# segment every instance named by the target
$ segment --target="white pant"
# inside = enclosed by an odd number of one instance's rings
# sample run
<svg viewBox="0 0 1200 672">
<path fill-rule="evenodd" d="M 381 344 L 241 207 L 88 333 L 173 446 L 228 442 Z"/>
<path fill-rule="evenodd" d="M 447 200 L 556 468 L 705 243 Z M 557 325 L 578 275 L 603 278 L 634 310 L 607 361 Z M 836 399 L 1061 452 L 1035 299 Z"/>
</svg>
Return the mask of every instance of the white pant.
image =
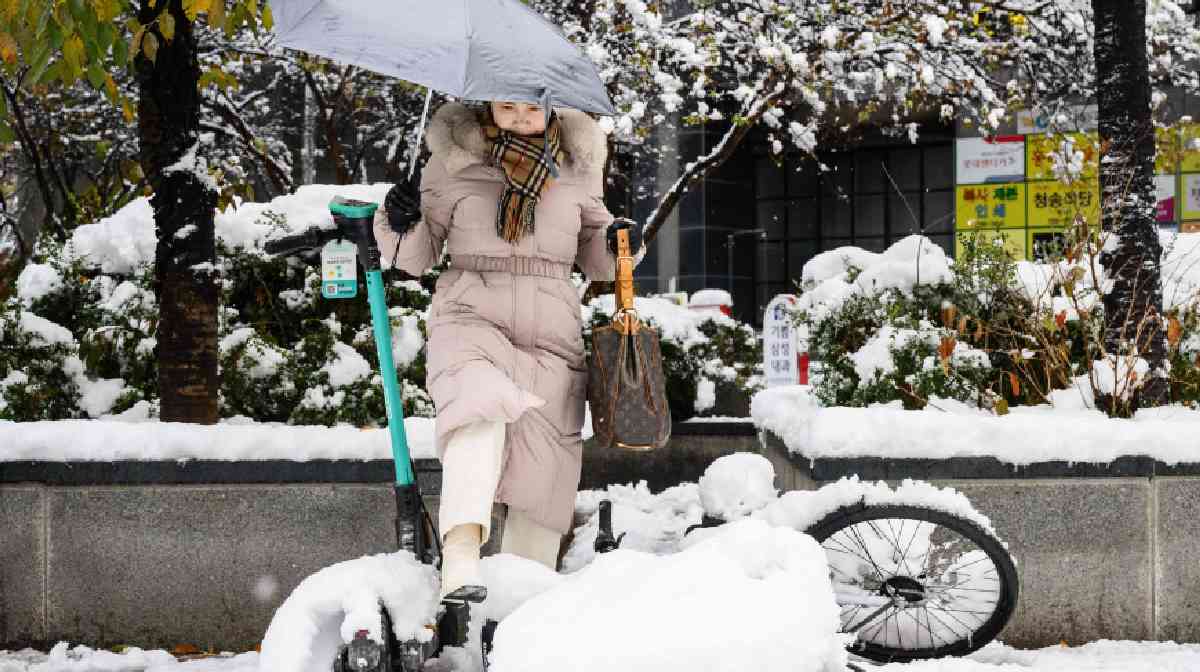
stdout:
<svg viewBox="0 0 1200 672">
<path fill-rule="evenodd" d="M 505 422 L 478 422 L 459 428 L 451 434 L 442 458 L 442 488 L 439 511 L 439 529 L 442 537 L 457 525 L 477 523 L 482 527 L 481 544 L 486 543 L 490 536 L 492 506 L 500 478 L 504 452 Z M 533 521 L 518 510 L 509 509 L 505 522 L 501 552 L 515 554 L 541 563 L 553 570 L 555 569 L 562 535 Z"/>
<path fill-rule="evenodd" d="M 442 486 L 439 509 L 439 529 L 442 537 L 457 525 L 474 523 L 482 526 L 481 543 L 486 543 L 490 536 L 492 506 L 500 479 L 504 448 L 505 422 L 478 422 L 459 428 L 451 434 L 442 458 Z"/>
</svg>

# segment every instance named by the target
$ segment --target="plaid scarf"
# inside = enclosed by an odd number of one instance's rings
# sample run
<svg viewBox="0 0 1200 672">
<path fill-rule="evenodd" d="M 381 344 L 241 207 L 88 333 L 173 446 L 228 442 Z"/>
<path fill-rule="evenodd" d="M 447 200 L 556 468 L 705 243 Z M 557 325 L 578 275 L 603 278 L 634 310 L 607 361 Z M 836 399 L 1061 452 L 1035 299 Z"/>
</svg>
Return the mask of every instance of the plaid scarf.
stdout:
<svg viewBox="0 0 1200 672">
<path fill-rule="evenodd" d="M 485 137 L 489 144 L 491 164 L 503 168 L 505 187 L 498 204 L 496 224 L 497 235 L 512 244 L 534 229 L 534 211 L 538 201 L 553 181 L 546 159 L 546 145 L 557 164 L 561 165 L 561 127 L 557 115 L 552 115 L 550 123 L 542 136 L 524 136 L 497 128 L 488 110 L 482 124 Z"/>
</svg>

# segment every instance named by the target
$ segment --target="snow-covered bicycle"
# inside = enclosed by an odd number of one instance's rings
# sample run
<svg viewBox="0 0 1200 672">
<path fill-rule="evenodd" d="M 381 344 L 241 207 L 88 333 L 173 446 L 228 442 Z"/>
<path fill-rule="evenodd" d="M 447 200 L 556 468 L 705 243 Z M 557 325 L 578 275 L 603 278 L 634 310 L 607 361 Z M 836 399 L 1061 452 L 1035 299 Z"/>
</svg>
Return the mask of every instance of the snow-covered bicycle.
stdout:
<svg viewBox="0 0 1200 672">
<path fill-rule="evenodd" d="M 825 551 L 830 578 L 840 611 L 842 632 L 855 634 L 850 652 L 874 661 L 893 662 L 966 655 L 986 645 L 999 634 L 1014 613 L 1020 587 L 1015 562 L 986 519 L 973 509 L 963 494 L 910 480 L 894 490 L 883 484 L 870 485 L 847 479 L 814 492 L 788 492 L 755 514 L 773 523 L 790 526 L 813 537 Z M 600 553 L 617 546 L 611 528 L 611 504 L 601 501 L 596 549 Z M 720 526 L 728 521 L 706 510 L 703 521 L 687 530 Z"/>
</svg>

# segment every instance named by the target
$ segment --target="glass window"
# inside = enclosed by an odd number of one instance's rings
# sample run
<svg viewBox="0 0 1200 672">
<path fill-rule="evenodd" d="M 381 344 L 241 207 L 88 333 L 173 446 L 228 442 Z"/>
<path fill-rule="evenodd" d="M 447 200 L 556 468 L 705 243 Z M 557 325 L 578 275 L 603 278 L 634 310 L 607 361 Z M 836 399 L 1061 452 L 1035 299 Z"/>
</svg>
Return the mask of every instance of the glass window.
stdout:
<svg viewBox="0 0 1200 672">
<path fill-rule="evenodd" d="M 850 201 L 834 198 L 826 198 L 821 200 L 821 231 L 822 237 L 829 237 L 850 236 L 852 232 L 851 225 L 853 209 Z"/>
<path fill-rule="evenodd" d="M 780 242 L 764 241 L 759 244 L 760 256 L 759 272 L 758 277 L 763 280 L 781 282 L 787 280 L 787 270 L 786 266 L 787 260 L 784 253 L 784 243 Z"/>
<path fill-rule="evenodd" d="M 924 148 L 924 175 L 925 185 L 926 190 L 948 189 L 954 187 L 954 162 L 952 145 L 928 146 Z"/>
<path fill-rule="evenodd" d="M 827 238 L 822 241 L 822 251 L 828 251 L 840 247 L 852 245 L 853 243 L 851 238 Z"/>
<path fill-rule="evenodd" d="M 783 197 L 785 193 L 785 174 L 771 157 L 761 157 L 756 160 L 756 174 L 757 194 L 758 198 L 770 198 Z"/>
<path fill-rule="evenodd" d="M 877 252 L 882 252 L 888 248 L 886 239 L 882 236 L 874 236 L 865 238 L 855 237 L 855 245 L 868 251 Z"/>
<path fill-rule="evenodd" d="M 789 279 L 796 281 L 801 280 L 803 265 L 818 253 L 819 249 L 817 241 L 792 241 L 788 243 L 788 273 Z"/>
<path fill-rule="evenodd" d="M 819 181 L 819 168 L 810 157 L 802 157 L 789 160 L 787 168 L 788 195 L 792 197 L 801 196 L 814 196 L 817 192 Z"/>
<path fill-rule="evenodd" d="M 954 193 L 949 191 L 936 191 L 923 194 L 924 209 L 923 216 L 924 227 L 927 234 L 940 233 L 948 233 L 954 230 L 955 217 L 954 208 Z"/>
<path fill-rule="evenodd" d="M 920 147 L 907 147 L 902 149 L 892 150 L 889 157 L 888 170 L 897 187 L 902 191 L 920 190 L 921 184 L 921 169 L 922 151 Z M 894 195 L 895 190 L 888 181 L 887 186 L 889 195 Z"/>
<path fill-rule="evenodd" d="M 883 235 L 885 231 L 885 224 L 884 207 L 885 199 L 884 195 L 866 196 L 859 196 L 855 197 L 854 218 L 854 236 L 868 236 Z"/>
<path fill-rule="evenodd" d="M 788 228 L 788 238 L 814 238 L 818 236 L 820 217 L 816 199 L 808 198 L 789 201 L 787 208 Z"/>
<path fill-rule="evenodd" d="M 884 165 L 888 154 L 883 151 L 860 150 L 855 153 L 855 188 L 858 193 L 885 193 L 888 184 L 884 171 Z"/>
<path fill-rule="evenodd" d="M 679 230 L 679 275 L 704 275 L 704 228 L 688 228 Z"/>
<path fill-rule="evenodd" d="M 889 197 L 889 211 L 890 235 L 893 240 L 918 232 L 921 226 L 921 206 L 922 200 L 920 192 L 908 192 L 897 194 L 893 192 Z"/>
<path fill-rule="evenodd" d="M 830 170 L 822 172 L 820 177 L 821 187 L 821 194 L 825 196 L 851 195 L 854 186 L 853 179 L 854 174 L 852 157 L 844 153 L 834 153 L 824 162 Z"/>
<path fill-rule="evenodd" d="M 766 229 L 768 238 L 786 238 L 787 214 L 787 204 L 783 201 L 759 201 L 758 206 L 757 228 Z"/>
</svg>

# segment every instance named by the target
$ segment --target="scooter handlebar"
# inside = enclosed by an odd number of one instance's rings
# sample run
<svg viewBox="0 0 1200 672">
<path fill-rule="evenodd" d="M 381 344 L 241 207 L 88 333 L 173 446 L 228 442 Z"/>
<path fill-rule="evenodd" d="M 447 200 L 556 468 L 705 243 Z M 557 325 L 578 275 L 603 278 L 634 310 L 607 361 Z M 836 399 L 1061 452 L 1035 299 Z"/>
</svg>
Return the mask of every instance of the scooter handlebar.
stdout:
<svg viewBox="0 0 1200 672">
<path fill-rule="evenodd" d="M 270 255 L 290 254 L 308 249 L 315 249 L 323 245 L 326 232 L 319 228 L 311 228 L 301 233 L 265 241 L 264 250 Z M 327 232 L 335 234 L 337 232 Z"/>
</svg>

